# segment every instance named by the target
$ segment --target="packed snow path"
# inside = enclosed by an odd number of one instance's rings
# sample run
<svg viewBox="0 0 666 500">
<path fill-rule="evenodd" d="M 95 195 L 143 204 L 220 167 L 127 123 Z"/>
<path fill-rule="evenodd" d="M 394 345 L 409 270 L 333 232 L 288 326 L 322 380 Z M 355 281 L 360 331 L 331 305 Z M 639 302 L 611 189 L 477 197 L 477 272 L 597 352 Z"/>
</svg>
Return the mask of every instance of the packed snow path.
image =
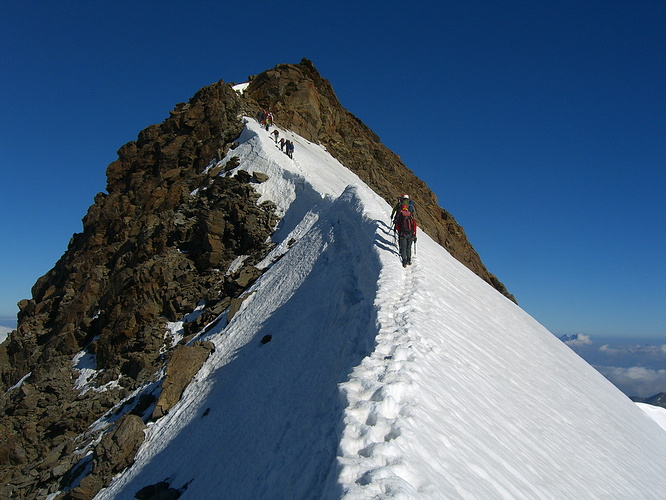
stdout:
<svg viewBox="0 0 666 500">
<path fill-rule="evenodd" d="M 241 310 L 227 326 L 223 322 L 205 335 L 217 348 L 186 391 L 181 402 L 165 417 L 151 425 L 135 463 L 97 497 L 131 499 L 140 488 L 163 481 L 183 490 L 182 498 L 256 499 L 365 499 L 369 498 L 460 499 L 660 499 L 666 489 L 666 433 L 599 374 L 528 315 L 472 273 L 421 232 L 413 267 L 401 268 L 388 223 L 390 207 L 322 148 L 281 129 L 280 134 L 295 141 L 294 161 L 288 158 L 253 120 L 248 120 L 238 148 L 229 155 L 240 158 L 239 168 L 267 173 L 270 180 L 256 186 L 263 199 L 275 202 L 283 218 L 274 236 L 275 248 L 262 264 L 267 272 L 253 285 Z M 265 334 L 273 337 L 267 345 L 258 342 Z"/>
<path fill-rule="evenodd" d="M 384 289 L 387 293 L 383 307 L 379 308 L 378 321 L 379 329 L 374 350 L 352 373 L 349 381 L 340 385 L 347 402 L 344 423 L 344 430 L 340 446 L 341 482 L 350 485 L 347 496 L 363 498 L 405 490 L 416 494 L 420 482 L 415 472 L 410 470 L 402 458 L 401 450 L 394 441 L 402 434 L 401 421 L 410 415 L 410 409 L 414 403 L 409 395 L 413 388 L 413 364 L 415 360 L 415 352 L 423 347 L 411 334 L 411 323 L 416 293 L 415 267 L 409 267 L 405 270 L 395 265 L 389 267 L 400 275 L 382 276 L 381 281 L 387 280 L 395 286 Z"/>
</svg>

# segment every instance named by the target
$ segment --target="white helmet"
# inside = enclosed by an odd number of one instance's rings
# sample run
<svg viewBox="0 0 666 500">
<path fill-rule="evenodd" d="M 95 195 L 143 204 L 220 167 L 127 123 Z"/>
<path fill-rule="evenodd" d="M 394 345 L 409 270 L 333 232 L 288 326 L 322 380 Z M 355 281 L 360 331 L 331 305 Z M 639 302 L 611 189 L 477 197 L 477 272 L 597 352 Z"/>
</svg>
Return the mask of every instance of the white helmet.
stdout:
<svg viewBox="0 0 666 500">
<path fill-rule="evenodd" d="M 401 196 L 403 197 L 401 198 L 405 199 L 409 199 L 409 195 L 405 194 Z"/>
</svg>

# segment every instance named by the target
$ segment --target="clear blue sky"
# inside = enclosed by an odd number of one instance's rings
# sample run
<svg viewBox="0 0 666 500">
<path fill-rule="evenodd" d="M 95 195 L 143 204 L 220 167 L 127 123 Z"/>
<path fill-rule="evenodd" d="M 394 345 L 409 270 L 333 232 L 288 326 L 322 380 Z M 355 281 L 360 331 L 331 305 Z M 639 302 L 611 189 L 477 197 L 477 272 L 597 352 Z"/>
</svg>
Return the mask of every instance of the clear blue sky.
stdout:
<svg viewBox="0 0 666 500">
<path fill-rule="evenodd" d="M 60 257 L 97 192 L 105 190 L 105 170 L 122 144 L 134 139 L 142 128 L 165 119 L 176 103 L 186 101 L 200 88 L 221 79 L 234 83 L 281 63 L 295 63 L 307 56 L 332 84 L 342 104 L 371 127 L 438 196 L 441 205 L 458 219 L 489 269 L 504 282 L 523 308 L 556 334 L 573 333 L 612 336 L 666 339 L 666 2 L 662 0 L 537 1 L 325 2 L 114 1 L 96 2 L 8 0 L 0 3 L 0 202 L 0 317 L 15 317 L 17 301 L 30 296 L 30 288 Z"/>
</svg>

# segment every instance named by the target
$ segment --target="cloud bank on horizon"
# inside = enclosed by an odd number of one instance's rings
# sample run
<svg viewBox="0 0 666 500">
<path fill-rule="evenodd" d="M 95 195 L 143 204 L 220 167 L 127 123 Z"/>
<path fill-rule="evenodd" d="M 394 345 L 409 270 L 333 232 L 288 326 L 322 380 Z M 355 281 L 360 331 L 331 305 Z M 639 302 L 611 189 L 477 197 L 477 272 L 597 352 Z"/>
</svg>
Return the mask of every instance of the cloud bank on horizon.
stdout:
<svg viewBox="0 0 666 500">
<path fill-rule="evenodd" d="M 596 344 L 589 335 L 581 334 L 560 337 L 561 340 L 602 374 L 625 394 L 631 397 L 650 397 L 666 391 L 666 344 L 659 345 L 629 344 L 611 345 L 607 343 Z"/>
</svg>

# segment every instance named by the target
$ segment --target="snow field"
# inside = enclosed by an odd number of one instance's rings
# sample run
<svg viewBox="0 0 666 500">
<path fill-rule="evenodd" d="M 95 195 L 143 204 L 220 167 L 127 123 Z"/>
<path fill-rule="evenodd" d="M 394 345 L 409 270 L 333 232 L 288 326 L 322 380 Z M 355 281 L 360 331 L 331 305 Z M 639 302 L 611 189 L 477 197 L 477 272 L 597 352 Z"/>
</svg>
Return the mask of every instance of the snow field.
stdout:
<svg viewBox="0 0 666 500">
<path fill-rule="evenodd" d="M 666 433 L 600 375 L 528 315 L 473 274 L 420 231 L 414 265 L 403 269 L 394 246 L 388 220 L 391 208 L 322 148 L 280 129 L 280 134 L 296 142 L 294 160 L 288 159 L 255 121 L 248 119 L 238 147 L 229 154 L 240 158 L 239 169 L 268 173 L 269 180 L 257 186 L 263 200 L 273 200 L 283 217 L 274 236 L 275 248 L 261 265 L 267 272 L 252 286 L 243 307 L 227 326 L 222 322 L 205 335 L 217 348 L 185 392 L 179 405 L 150 427 L 134 464 L 96 498 L 131 499 L 140 488 L 167 479 L 174 488 L 187 487 L 181 498 L 258 499 L 583 499 L 659 499 L 666 488 Z M 258 339 L 272 334 L 272 341 L 262 346 Z"/>
<path fill-rule="evenodd" d="M 582 359 L 571 355 L 559 341 L 519 308 L 481 281 L 467 279 L 467 269 L 436 248 L 430 239 L 419 239 L 424 249 L 418 259 L 413 278 L 418 282 L 414 296 L 413 334 L 427 340 L 415 363 L 415 380 L 426 381 L 428 385 L 415 387 L 416 393 L 424 396 L 414 409 L 414 418 L 405 420 L 405 427 L 416 424 L 404 455 L 425 466 L 437 465 L 429 474 L 437 486 L 436 498 L 632 498 L 632 474 L 656 480 L 656 469 L 650 464 L 651 472 L 642 469 L 648 445 L 643 440 L 643 450 L 629 437 L 643 425 L 652 426 L 637 417 L 634 405 Z M 438 429 L 435 433 L 419 432 L 419 428 Z M 652 493 L 640 498 L 658 498 L 658 494 Z M 655 455 L 664 460 L 661 449 Z"/>
</svg>

